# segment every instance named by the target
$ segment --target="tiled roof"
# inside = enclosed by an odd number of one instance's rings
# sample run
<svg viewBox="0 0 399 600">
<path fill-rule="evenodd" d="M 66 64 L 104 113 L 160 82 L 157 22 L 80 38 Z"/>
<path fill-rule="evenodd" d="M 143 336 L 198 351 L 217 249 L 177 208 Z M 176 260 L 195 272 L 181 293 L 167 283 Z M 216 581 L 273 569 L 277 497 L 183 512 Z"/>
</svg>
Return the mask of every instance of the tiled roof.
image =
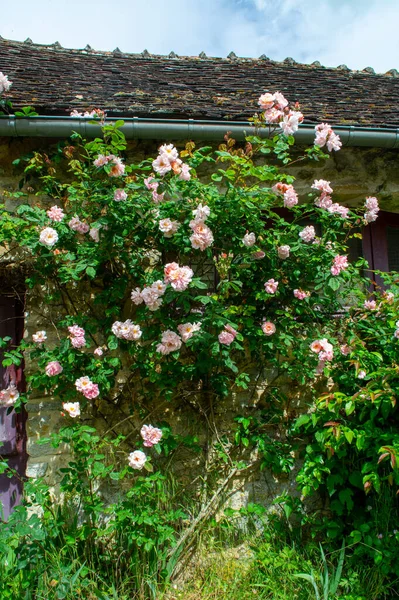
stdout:
<svg viewBox="0 0 399 600">
<path fill-rule="evenodd" d="M 66 115 L 73 109 L 82 111 L 96 107 L 106 110 L 108 116 L 185 118 L 225 120 L 244 120 L 256 111 L 258 95 L 266 91 L 280 91 L 292 102 L 299 101 L 307 123 L 326 121 L 332 124 L 384 127 L 399 127 L 399 74 L 394 69 L 385 74 L 376 74 L 369 68 L 359 71 L 351 71 L 344 65 L 334 68 L 323 67 L 318 62 L 308 65 L 295 63 L 292 58 L 278 63 L 263 56 L 258 59 L 237 58 L 232 52 L 227 58 L 209 58 L 203 53 L 197 57 L 177 57 L 173 52 L 168 56 L 150 55 L 146 50 L 141 54 L 124 54 L 118 49 L 112 52 L 98 52 L 88 46 L 83 50 L 64 49 L 57 42 L 50 46 L 37 45 L 28 40 L 23 43 L 0 39 L 0 70 L 7 74 L 13 85 L 8 95 L 15 108 L 32 104 L 39 114 Z"/>
</svg>

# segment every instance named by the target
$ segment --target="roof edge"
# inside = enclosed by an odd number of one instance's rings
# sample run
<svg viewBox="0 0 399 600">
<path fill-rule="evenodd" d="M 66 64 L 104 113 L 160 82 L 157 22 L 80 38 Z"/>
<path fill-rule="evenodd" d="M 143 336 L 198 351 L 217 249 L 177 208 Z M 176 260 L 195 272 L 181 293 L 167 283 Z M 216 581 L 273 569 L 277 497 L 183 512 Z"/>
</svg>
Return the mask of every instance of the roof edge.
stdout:
<svg viewBox="0 0 399 600">
<path fill-rule="evenodd" d="M 228 131 L 234 139 L 241 141 L 248 135 L 258 135 L 262 137 L 269 137 L 275 130 L 268 128 L 256 129 L 253 124 L 246 121 L 220 121 L 185 119 L 155 119 L 135 117 L 122 119 L 107 118 L 105 123 L 110 123 L 123 120 L 124 124 L 121 128 L 127 139 L 179 140 L 192 139 L 207 141 L 222 141 Z M 90 118 L 41 116 L 25 118 L 18 118 L 14 116 L 2 116 L 0 120 L 0 136 L 15 137 L 30 137 L 69 138 L 74 131 L 86 138 L 92 138 L 101 136 L 101 125 L 96 123 Z M 395 149 L 399 148 L 399 128 L 380 128 L 336 125 L 332 127 L 340 136 L 343 146 L 387 148 Z M 312 143 L 315 137 L 314 124 L 301 124 L 295 135 L 297 142 L 305 144 Z"/>
</svg>

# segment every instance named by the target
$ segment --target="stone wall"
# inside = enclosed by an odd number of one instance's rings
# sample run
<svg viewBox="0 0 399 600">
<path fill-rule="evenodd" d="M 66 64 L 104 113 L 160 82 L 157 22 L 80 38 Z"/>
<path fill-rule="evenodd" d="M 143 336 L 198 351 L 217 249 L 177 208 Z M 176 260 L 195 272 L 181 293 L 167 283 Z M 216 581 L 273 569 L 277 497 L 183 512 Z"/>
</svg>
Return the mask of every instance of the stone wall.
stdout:
<svg viewBox="0 0 399 600">
<path fill-rule="evenodd" d="M 349 206 L 360 205 L 369 194 L 378 196 L 382 209 L 393 212 L 399 212 L 399 171 L 397 167 L 398 152 L 394 150 L 346 148 L 333 155 L 329 161 L 310 164 L 300 160 L 289 169 L 297 179 L 295 186 L 305 202 L 314 178 L 329 180 L 334 188 L 335 200 Z M 63 421 L 60 411 L 61 403 L 58 398 L 35 396 L 29 401 L 27 427 L 29 460 L 28 467 L 28 476 L 46 475 L 49 482 L 55 483 L 57 479 L 57 470 L 68 458 L 62 450 L 55 451 L 50 445 L 37 445 L 36 441 L 58 429 Z M 12 211 L 18 203 L 50 203 L 51 199 L 34 195 L 39 185 L 32 179 L 21 189 L 28 195 L 17 202 L 8 195 L 17 190 L 22 176 L 22 166 L 12 166 L 13 160 L 37 150 L 49 149 L 57 141 L 42 139 L 25 139 L 1 138 L 0 143 L 0 200 Z M 54 324 L 59 318 L 62 307 L 47 302 L 47 290 L 41 289 L 27 294 L 26 307 L 25 335 L 28 339 L 37 330 L 46 329 L 50 341 L 56 334 Z M 218 434 L 223 435 L 223 429 L 230 421 L 228 417 L 234 405 L 250 410 L 257 410 L 265 401 L 268 381 L 277 375 L 268 373 L 258 374 L 255 368 L 250 390 L 236 395 L 216 408 L 215 413 L 220 429 Z M 277 480 L 260 473 L 235 484 L 235 494 L 231 501 L 233 505 L 241 504 L 247 500 L 259 501 L 269 494 L 271 487 L 274 494 L 293 486 L 295 474 Z M 162 409 L 166 411 L 177 432 L 184 434 L 194 433 L 198 426 L 198 419 L 203 419 L 204 432 L 200 442 L 204 447 L 207 443 L 206 435 L 214 436 L 215 432 L 207 432 L 206 420 L 194 396 Z M 93 422 L 100 431 L 104 431 L 127 417 L 122 427 L 126 434 L 137 432 L 138 421 L 129 417 L 128 407 L 116 407 L 109 405 L 94 410 Z M 137 162 L 146 157 L 155 155 L 158 143 L 133 141 L 128 145 L 127 162 Z M 297 411 L 303 391 L 294 389 L 291 394 L 292 404 L 287 410 Z M 183 476 L 188 463 L 198 467 L 199 458 L 188 454 L 183 459 L 181 472 Z M 27 361 L 26 367 L 27 373 L 33 367 Z M 140 398 L 138 393 L 136 399 L 140 404 Z"/>
</svg>

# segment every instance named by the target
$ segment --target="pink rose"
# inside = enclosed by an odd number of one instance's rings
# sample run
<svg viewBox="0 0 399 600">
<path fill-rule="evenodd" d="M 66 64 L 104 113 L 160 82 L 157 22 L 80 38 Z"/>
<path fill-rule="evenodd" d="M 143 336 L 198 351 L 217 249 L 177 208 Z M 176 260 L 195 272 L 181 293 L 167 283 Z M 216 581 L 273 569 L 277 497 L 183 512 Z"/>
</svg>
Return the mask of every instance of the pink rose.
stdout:
<svg viewBox="0 0 399 600">
<path fill-rule="evenodd" d="M 47 364 L 45 368 L 45 372 L 47 376 L 55 376 L 59 374 L 63 371 L 63 367 L 61 365 L 58 361 L 52 361 Z"/>
</svg>

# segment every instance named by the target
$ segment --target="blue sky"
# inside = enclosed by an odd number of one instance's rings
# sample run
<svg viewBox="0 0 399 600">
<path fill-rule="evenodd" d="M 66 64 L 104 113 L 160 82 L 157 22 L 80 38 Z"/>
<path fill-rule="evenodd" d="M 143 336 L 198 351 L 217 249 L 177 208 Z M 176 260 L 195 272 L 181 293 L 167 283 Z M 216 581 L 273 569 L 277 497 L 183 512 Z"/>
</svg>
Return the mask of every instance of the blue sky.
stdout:
<svg viewBox="0 0 399 600">
<path fill-rule="evenodd" d="M 397 33 L 399 18 L 399 0 L 166 0 L 119 0 L 113 3 L 107 0 L 19 0 L 17 10 L 1 11 L 0 34 L 5 38 L 22 41 L 29 37 L 36 43 L 54 43 L 57 39 L 64 47 L 83 48 L 87 43 L 97 50 L 112 50 L 117 46 L 124 52 L 140 52 L 145 48 L 153 53 L 166 54 L 173 50 L 180 55 L 197 55 L 204 50 L 208 56 L 225 56 L 232 50 L 239 56 L 256 57 L 262 54 L 276 60 L 282 60 L 288 56 L 305 63 L 319 60 L 324 66 L 337 66 L 343 63 L 356 70 L 370 66 L 380 73 L 399 66 L 399 37 Z"/>
</svg>

